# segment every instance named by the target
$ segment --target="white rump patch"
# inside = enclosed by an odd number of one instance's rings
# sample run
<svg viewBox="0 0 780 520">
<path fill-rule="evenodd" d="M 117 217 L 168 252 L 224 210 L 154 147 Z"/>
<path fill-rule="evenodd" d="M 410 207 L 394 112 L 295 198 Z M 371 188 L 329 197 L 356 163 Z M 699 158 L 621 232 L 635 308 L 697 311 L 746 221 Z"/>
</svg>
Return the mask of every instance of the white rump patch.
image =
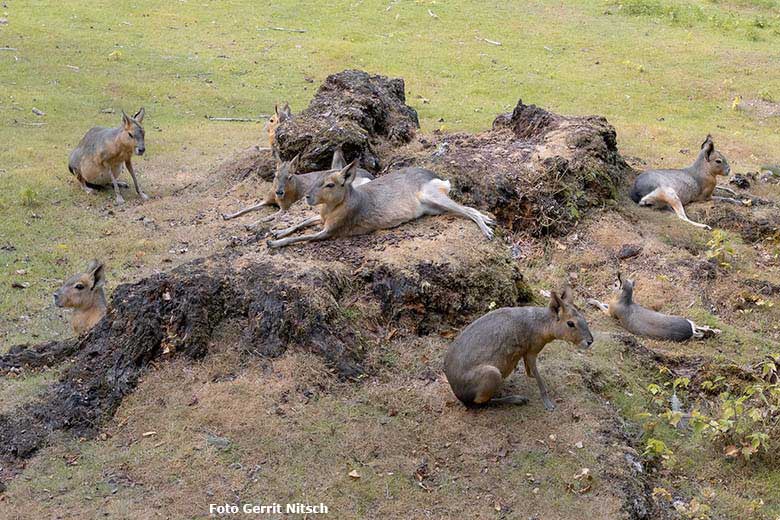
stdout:
<svg viewBox="0 0 780 520">
<path fill-rule="evenodd" d="M 429 193 L 434 192 L 438 192 L 447 196 L 451 188 L 451 183 L 447 180 L 437 179 L 433 179 L 425 184 L 422 191 Z"/>
<path fill-rule="evenodd" d="M 357 187 L 370 182 L 372 180 L 364 177 L 357 177 L 352 183 L 352 187 Z"/>
</svg>

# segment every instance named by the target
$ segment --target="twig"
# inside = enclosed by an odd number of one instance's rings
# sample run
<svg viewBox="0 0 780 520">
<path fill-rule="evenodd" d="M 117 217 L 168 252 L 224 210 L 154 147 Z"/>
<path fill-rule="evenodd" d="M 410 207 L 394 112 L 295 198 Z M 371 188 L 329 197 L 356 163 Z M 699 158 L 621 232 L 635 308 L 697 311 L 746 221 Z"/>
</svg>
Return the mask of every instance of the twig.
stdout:
<svg viewBox="0 0 780 520">
<path fill-rule="evenodd" d="M 18 124 L 25 126 L 31 126 L 36 127 L 40 126 L 44 126 L 48 123 L 42 122 L 29 122 L 17 121 L 17 125 Z"/>
<path fill-rule="evenodd" d="M 263 121 L 271 116 L 264 114 L 260 114 L 258 118 L 247 118 L 225 117 L 215 117 L 207 115 L 206 118 L 211 121 L 234 122 L 256 122 Z"/>
<path fill-rule="evenodd" d="M 0 47 L 0 51 L 18 51 L 18 49 L 17 48 L 7 47 Z"/>
<path fill-rule="evenodd" d="M 494 40 L 492 40 L 485 38 L 477 37 L 477 40 L 480 40 L 493 45 L 500 46 L 502 45 L 502 43 Z"/>
<path fill-rule="evenodd" d="M 306 33 L 307 31 L 303 29 L 295 29 L 280 27 L 270 27 L 267 29 L 272 30 L 286 32 L 302 33 Z"/>
</svg>

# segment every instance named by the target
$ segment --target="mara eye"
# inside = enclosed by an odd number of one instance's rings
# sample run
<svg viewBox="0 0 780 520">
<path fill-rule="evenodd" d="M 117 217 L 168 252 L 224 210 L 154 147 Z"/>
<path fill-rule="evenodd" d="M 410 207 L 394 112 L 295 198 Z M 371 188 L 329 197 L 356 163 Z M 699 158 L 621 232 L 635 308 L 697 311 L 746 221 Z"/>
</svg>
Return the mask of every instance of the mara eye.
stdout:
<svg viewBox="0 0 780 520">
<path fill-rule="evenodd" d="M 333 183 L 327 183 L 325 186 L 325 188 L 332 188 L 336 185 Z"/>
<path fill-rule="evenodd" d="M 575 323 L 572 321 L 568 321 L 567 324 L 570 328 L 575 328 Z"/>
<path fill-rule="evenodd" d="M 722 160 L 720 159 L 716 159 L 716 161 L 715 162 L 719 164 L 723 163 L 722 162 Z"/>
<path fill-rule="evenodd" d="M 75 287 L 78 290 L 82 290 L 86 287 L 83 284 L 79 283 L 80 284 L 76 284 Z"/>
<path fill-rule="evenodd" d="M 132 138 L 134 137 L 132 133 L 130 132 L 128 132 L 129 137 Z"/>
</svg>

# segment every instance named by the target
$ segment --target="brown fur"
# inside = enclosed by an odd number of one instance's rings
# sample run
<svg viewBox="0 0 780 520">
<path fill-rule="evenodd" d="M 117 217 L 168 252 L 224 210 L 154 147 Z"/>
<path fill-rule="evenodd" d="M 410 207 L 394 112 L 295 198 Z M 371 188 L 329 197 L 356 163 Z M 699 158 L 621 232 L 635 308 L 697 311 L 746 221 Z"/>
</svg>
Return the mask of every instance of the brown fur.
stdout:
<svg viewBox="0 0 780 520">
<path fill-rule="evenodd" d="M 124 165 L 131 175 L 136 192 L 143 199 L 147 201 L 148 197 L 140 188 L 132 163 L 132 154 L 143 155 L 145 151 L 145 133 L 142 125 L 145 111 L 142 107 L 132 118 L 122 111 L 122 123 L 116 128 L 94 127 L 87 132 L 78 145 L 71 153 L 69 159 L 69 171 L 75 175 L 81 186 L 88 193 L 107 185 L 113 185 L 117 204 L 125 202 L 119 190 L 120 187 L 127 187 L 126 183 L 121 183 L 118 178 Z"/>
<path fill-rule="evenodd" d="M 559 297 L 555 292 L 551 293 L 550 305 L 546 307 L 501 308 L 487 313 L 465 328 L 453 342 L 445 357 L 444 370 L 454 394 L 466 405 L 478 405 L 490 402 L 526 404 L 527 398 L 519 396 L 495 397 L 502 383 L 515 369 L 519 361 L 523 359 L 527 376 L 536 378 L 545 408 L 552 411 L 555 406 L 549 396 L 536 364 L 537 357 L 546 344 L 556 339 L 561 339 L 588 349 L 592 345 L 593 339 L 585 319 L 573 303 L 570 290 L 567 286 Z"/>
<path fill-rule="evenodd" d="M 57 307 L 74 309 L 71 319 L 71 324 L 76 334 L 80 335 L 90 329 L 103 318 L 107 311 L 107 305 L 104 292 L 105 276 L 104 264 L 94 259 L 84 272 L 78 273 L 69 278 L 54 294 L 54 300 Z"/>
<path fill-rule="evenodd" d="M 274 114 L 269 119 L 265 127 L 270 147 L 276 149 L 276 130 L 281 123 L 288 119 L 293 118 L 289 104 L 285 103 L 281 109 L 276 104 L 274 108 Z"/>
<path fill-rule="evenodd" d="M 494 232 L 487 226 L 495 224 L 492 218 L 474 209 L 457 204 L 447 196 L 449 183 L 438 178 L 432 171 L 419 168 L 405 168 L 391 172 L 371 182 L 355 187 L 353 183 L 357 172 L 357 160 L 338 171 L 330 171 L 320 177 L 307 194 L 307 200 L 311 206 L 320 206 L 320 216 L 311 218 L 287 229 L 273 233 L 277 239 L 320 221 L 324 223 L 323 230 L 315 234 L 269 241 L 269 248 L 281 247 L 297 242 L 317 240 L 368 233 L 380 229 L 389 229 L 425 215 L 435 215 L 451 212 L 473 220 L 490 240 Z M 441 186 L 447 187 L 443 192 Z"/>
</svg>

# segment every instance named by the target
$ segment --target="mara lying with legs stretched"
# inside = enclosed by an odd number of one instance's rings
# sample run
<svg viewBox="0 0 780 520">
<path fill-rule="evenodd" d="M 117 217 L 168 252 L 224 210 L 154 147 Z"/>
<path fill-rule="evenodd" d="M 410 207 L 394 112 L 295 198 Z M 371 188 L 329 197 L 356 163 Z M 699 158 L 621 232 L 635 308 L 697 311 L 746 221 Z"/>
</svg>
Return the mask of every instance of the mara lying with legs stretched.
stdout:
<svg viewBox="0 0 780 520">
<path fill-rule="evenodd" d="M 588 303 L 597 307 L 610 316 L 616 319 L 624 329 L 636 335 L 657 339 L 676 341 L 686 341 L 692 337 L 701 338 L 713 334 L 718 334 L 722 331 L 704 326 L 698 326 L 692 321 L 681 317 L 663 314 L 643 307 L 633 301 L 634 281 L 623 277 L 618 273 L 614 288 L 615 294 L 611 302 L 606 304 L 594 299 L 589 299 Z"/>
<path fill-rule="evenodd" d="M 140 156 L 145 153 L 145 133 L 142 124 L 145 112 L 142 107 L 135 115 L 131 117 L 122 112 L 122 123 L 116 128 L 94 127 L 88 131 L 69 157 L 69 171 L 76 176 L 82 188 L 89 193 L 96 189 L 112 184 L 115 192 L 117 205 L 125 202 L 119 190 L 121 186 L 127 188 L 127 184 L 118 180 L 123 165 L 127 168 L 132 178 L 136 192 L 144 201 L 149 198 L 140 188 L 131 160 L 134 153 Z"/>
<path fill-rule="evenodd" d="M 527 375 L 536 379 L 545 409 L 552 411 L 555 406 L 539 373 L 536 362 L 537 356 L 546 344 L 557 339 L 565 340 L 582 348 L 589 348 L 594 341 L 585 319 L 572 301 L 570 288 L 566 287 L 560 297 L 552 291 L 549 307 L 518 307 L 497 309 L 484 315 L 466 327 L 452 343 L 444 359 L 444 370 L 454 394 L 467 406 L 495 403 L 524 404 L 529 400 L 525 397 L 515 395 L 495 397 L 502 383 L 515 369 L 520 359 L 523 359 Z"/>
<path fill-rule="evenodd" d="M 373 181 L 359 186 L 354 185 L 358 161 L 354 161 L 340 171 L 330 172 L 320 178 L 307 195 L 307 201 L 311 206 L 321 205 L 320 214 L 282 231 L 273 233 L 275 237 L 279 238 L 321 221 L 324 226 L 321 232 L 314 234 L 269 241 L 267 246 L 275 248 L 299 242 L 323 240 L 330 238 L 363 234 L 382 229 L 388 229 L 427 215 L 438 215 L 449 212 L 473 220 L 488 239 L 493 238 L 493 230 L 488 226 L 496 224 L 493 219 L 475 209 L 458 204 L 448 197 L 450 183 L 437 177 L 432 171 L 413 167 L 396 170 Z"/>
<path fill-rule="evenodd" d="M 731 169 L 725 157 L 715 149 L 712 137 L 708 135 L 702 146 L 695 163 L 687 168 L 676 170 L 652 170 L 644 172 L 637 177 L 630 191 L 630 198 L 642 206 L 651 206 L 662 207 L 667 205 L 673 209 L 679 218 L 695 226 L 710 229 L 707 225 L 691 221 L 685 213 L 685 204 L 712 199 L 741 204 L 737 199 L 711 196 L 716 188 L 733 193 L 731 189 L 717 185 L 717 176 L 728 176 Z"/>
<path fill-rule="evenodd" d="M 223 219 L 229 220 L 264 207 L 274 205 L 280 208 L 277 212 L 269 216 L 265 217 L 245 227 L 251 229 L 263 222 L 269 222 L 285 213 L 296 202 L 306 196 L 307 192 L 319 179 L 324 174 L 342 169 L 346 165 L 341 148 L 337 148 L 334 153 L 330 170 L 310 172 L 300 174 L 296 173 L 299 167 L 299 156 L 294 157 L 291 161 L 283 162 L 277 158 L 277 165 L 272 189 L 261 202 L 232 214 L 223 214 Z M 357 175 L 356 184 L 358 185 L 373 180 L 374 176 L 365 170 L 359 169 Z"/>
</svg>

